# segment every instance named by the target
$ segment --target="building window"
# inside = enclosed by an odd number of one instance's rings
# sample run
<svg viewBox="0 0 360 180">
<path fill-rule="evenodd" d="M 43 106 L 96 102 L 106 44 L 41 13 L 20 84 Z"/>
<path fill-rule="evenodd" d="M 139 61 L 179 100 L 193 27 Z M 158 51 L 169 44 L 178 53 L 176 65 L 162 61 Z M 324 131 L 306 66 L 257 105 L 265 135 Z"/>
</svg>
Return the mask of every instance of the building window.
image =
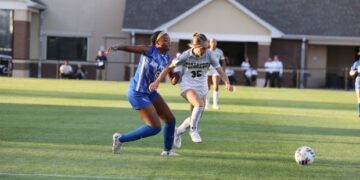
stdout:
<svg viewBox="0 0 360 180">
<path fill-rule="evenodd" d="M 66 59 L 72 61 L 86 61 L 87 59 L 87 38 L 81 37 L 62 37 L 48 36 L 47 39 L 47 59 L 52 60 L 64 60 Z"/>
<path fill-rule="evenodd" d="M 12 57 L 12 53 L 13 51 L 12 47 L 13 31 L 13 11 L 9 10 L 0 10 L 0 54 L 0 58 L 3 57 Z"/>
</svg>

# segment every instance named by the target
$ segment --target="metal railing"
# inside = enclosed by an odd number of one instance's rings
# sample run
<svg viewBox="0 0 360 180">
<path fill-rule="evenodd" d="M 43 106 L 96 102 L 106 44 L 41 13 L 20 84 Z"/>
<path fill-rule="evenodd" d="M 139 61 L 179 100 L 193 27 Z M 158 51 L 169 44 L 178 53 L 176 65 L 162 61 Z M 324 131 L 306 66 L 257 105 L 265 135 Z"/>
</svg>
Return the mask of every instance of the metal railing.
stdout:
<svg viewBox="0 0 360 180">
<path fill-rule="evenodd" d="M 280 79 L 282 83 L 282 87 L 305 88 L 319 88 L 342 89 L 348 90 L 354 88 L 353 78 L 348 75 L 349 70 L 348 66 L 343 68 L 331 68 L 323 69 L 319 68 L 295 69 L 288 68 L 283 70 L 283 75 Z M 40 78 L 59 78 L 59 67 L 63 64 L 64 60 L 41 60 L 41 61 L 33 59 L 21 60 L 8 60 L 0 59 L 0 76 L 14 76 L 14 71 L 17 67 L 26 65 L 29 72 L 29 77 Z M 109 71 L 120 71 L 124 74 L 122 77 L 114 80 L 128 80 L 133 76 L 131 75 L 132 69 L 137 69 L 137 64 L 131 64 L 127 62 L 113 61 L 107 61 L 107 67 L 115 66 L 121 69 L 108 68 L 105 70 L 109 74 L 113 73 Z M 74 68 L 78 63 L 85 67 L 89 74 L 88 79 L 95 79 L 96 69 L 95 61 L 70 61 L 70 66 L 71 64 Z M 231 67 L 235 72 L 235 78 L 238 85 L 246 85 L 245 80 L 244 71 L 239 67 Z M 256 81 L 253 85 L 258 86 L 263 86 L 266 72 L 264 68 L 257 68 L 256 70 L 258 74 Z M 111 78 L 107 80 L 112 80 Z"/>
</svg>

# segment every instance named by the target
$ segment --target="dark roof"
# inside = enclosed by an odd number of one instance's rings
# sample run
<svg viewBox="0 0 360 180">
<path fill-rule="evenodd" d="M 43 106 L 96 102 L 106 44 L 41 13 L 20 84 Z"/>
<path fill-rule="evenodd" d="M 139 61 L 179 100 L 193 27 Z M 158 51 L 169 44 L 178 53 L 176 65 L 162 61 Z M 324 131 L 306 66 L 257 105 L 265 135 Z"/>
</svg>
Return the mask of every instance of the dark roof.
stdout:
<svg viewBox="0 0 360 180">
<path fill-rule="evenodd" d="M 33 2 L 37 3 L 46 7 L 47 5 L 43 2 L 40 0 L 30 0 Z"/>
<path fill-rule="evenodd" d="M 286 34 L 303 35 L 338 36 L 360 36 L 360 2 L 357 0 L 236 0 L 241 4 L 258 16 L 279 30 Z M 127 0 L 123 28 L 134 29 L 141 29 L 152 30 L 161 25 L 175 18 L 179 15 L 185 12 L 203 0 Z"/>
<path fill-rule="evenodd" d="M 125 14 L 123 24 L 123 28 L 139 29 L 143 29 L 152 30 L 161 25 L 175 18 L 179 15 L 185 12 L 195 5 L 201 2 L 203 0 L 127 0 L 126 3 Z"/>
<path fill-rule="evenodd" d="M 360 36 L 360 1 L 356 0 L 236 0 L 264 20 L 286 34 L 307 35 L 336 36 Z"/>
</svg>

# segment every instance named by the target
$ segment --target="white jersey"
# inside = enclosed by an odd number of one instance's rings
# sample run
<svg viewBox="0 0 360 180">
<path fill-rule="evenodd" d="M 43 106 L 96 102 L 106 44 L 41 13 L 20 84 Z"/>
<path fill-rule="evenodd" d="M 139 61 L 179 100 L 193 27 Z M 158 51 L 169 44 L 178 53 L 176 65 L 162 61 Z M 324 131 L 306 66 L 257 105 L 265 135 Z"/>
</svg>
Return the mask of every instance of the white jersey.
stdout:
<svg viewBox="0 0 360 180">
<path fill-rule="evenodd" d="M 207 75 L 210 65 L 216 68 L 220 67 L 220 64 L 215 56 L 210 50 L 206 50 L 205 54 L 200 57 L 196 57 L 193 53 L 191 48 L 181 54 L 177 59 L 179 60 L 173 62 L 177 69 L 174 71 L 180 71 L 181 79 L 180 85 L 181 93 L 189 89 L 193 89 L 197 91 L 199 96 L 204 96 L 208 93 Z M 181 66 L 183 68 L 177 68 Z"/>
<path fill-rule="evenodd" d="M 268 73 L 272 73 L 273 72 L 272 65 L 272 61 L 267 60 L 264 65 L 266 73 L 267 72 Z"/>
<path fill-rule="evenodd" d="M 212 51 L 213 50 L 210 50 L 215 56 L 218 63 L 220 64 L 220 60 L 224 60 L 225 59 L 224 54 L 222 50 L 218 48 L 216 48 L 216 49 Z M 216 75 L 218 76 L 219 75 L 215 68 L 212 66 L 211 65 L 207 75 L 209 76 Z"/>
</svg>

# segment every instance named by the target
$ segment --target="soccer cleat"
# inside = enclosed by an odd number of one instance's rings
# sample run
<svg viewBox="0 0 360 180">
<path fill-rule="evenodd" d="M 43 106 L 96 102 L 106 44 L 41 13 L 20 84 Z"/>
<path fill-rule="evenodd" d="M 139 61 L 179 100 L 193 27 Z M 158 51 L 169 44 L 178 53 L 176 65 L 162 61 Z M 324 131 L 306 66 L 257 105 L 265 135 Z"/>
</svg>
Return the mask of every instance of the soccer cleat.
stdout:
<svg viewBox="0 0 360 180">
<path fill-rule="evenodd" d="M 216 109 L 217 110 L 221 108 L 217 105 L 213 105 L 213 109 Z"/>
<path fill-rule="evenodd" d="M 201 143 L 202 141 L 202 140 L 199 133 L 198 134 L 198 130 L 190 130 L 190 134 L 189 132 L 191 138 L 194 143 Z"/>
<path fill-rule="evenodd" d="M 174 138 L 174 145 L 178 148 L 180 148 L 182 144 L 182 142 L 181 135 L 177 133 L 177 128 L 175 129 Z"/>
<path fill-rule="evenodd" d="M 167 151 L 163 150 L 165 151 L 162 151 L 160 155 L 163 156 L 180 156 L 180 154 L 176 153 L 175 152 L 171 150 Z"/>
<path fill-rule="evenodd" d="M 119 154 L 120 152 L 122 143 L 119 141 L 119 139 L 121 136 L 121 134 L 119 133 L 114 133 L 113 135 L 113 139 L 112 152 L 115 154 Z"/>
</svg>

